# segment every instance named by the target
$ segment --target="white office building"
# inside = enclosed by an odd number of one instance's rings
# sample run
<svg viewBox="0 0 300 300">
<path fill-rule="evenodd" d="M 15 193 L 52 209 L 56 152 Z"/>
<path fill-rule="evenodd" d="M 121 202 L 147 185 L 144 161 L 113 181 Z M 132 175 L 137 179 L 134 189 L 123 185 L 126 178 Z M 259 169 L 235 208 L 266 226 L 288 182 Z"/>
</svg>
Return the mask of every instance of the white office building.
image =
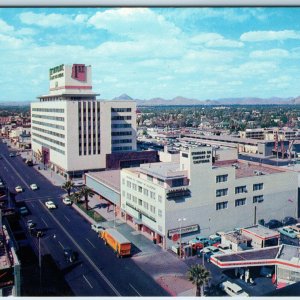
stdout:
<svg viewBox="0 0 300 300">
<path fill-rule="evenodd" d="M 196 236 L 207 236 L 218 231 L 227 231 L 237 227 L 251 226 L 261 219 L 268 221 L 272 219 L 281 219 L 285 216 L 297 216 L 297 197 L 298 190 L 297 173 L 283 170 L 275 167 L 247 162 L 235 159 L 212 162 L 212 147 L 199 147 L 181 151 L 179 162 L 169 162 L 144 164 L 137 168 L 121 169 L 121 214 L 128 224 L 156 239 L 164 248 L 168 248 L 178 243 L 178 237 L 181 233 L 182 241 L 186 242 Z"/>
<path fill-rule="evenodd" d="M 49 94 L 38 97 L 40 101 L 31 104 L 31 115 L 32 151 L 36 159 L 46 164 L 67 178 L 80 177 L 86 170 L 100 170 L 106 168 L 106 155 L 115 152 L 136 150 L 136 103 L 132 101 L 96 101 L 96 95 L 92 89 L 92 81 L 91 66 L 86 66 L 82 64 L 75 64 L 71 65 L 61 65 L 49 70 L 50 82 L 50 89 Z"/>
</svg>

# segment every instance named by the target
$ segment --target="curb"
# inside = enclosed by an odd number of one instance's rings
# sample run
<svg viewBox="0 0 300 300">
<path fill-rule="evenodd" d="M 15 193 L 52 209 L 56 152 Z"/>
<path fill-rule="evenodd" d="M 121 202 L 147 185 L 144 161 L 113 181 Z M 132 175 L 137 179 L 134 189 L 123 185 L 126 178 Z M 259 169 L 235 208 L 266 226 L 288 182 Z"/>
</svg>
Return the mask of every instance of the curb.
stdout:
<svg viewBox="0 0 300 300">
<path fill-rule="evenodd" d="M 74 209 L 83 217 L 90 223 L 92 224 L 96 224 L 96 222 L 90 217 L 86 214 L 75 204 L 73 204 L 72 207 Z"/>
</svg>

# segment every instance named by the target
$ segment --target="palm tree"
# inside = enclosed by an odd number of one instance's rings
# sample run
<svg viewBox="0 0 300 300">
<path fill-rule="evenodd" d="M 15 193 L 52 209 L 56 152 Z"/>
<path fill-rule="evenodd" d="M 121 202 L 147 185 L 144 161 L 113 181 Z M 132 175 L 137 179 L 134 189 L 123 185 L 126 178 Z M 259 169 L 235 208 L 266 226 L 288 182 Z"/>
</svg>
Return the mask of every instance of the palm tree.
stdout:
<svg viewBox="0 0 300 300">
<path fill-rule="evenodd" d="M 74 186 L 74 183 L 70 180 L 66 181 L 62 186 L 62 189 L 66 190 L 68 194 L 68 196 L 70 196 L 71 190 Z"/>
<path fill-rule="evenodd" d="M 86 206 L 86 210 L 88 210 L 88 200 L 89 202 L 88 198 L 93 196 L 95 194 L 93 190 L 85 186 L 83 186 L 80 190 L 79 192 L 82 198 L 83 197 L 84 197 L 85 205 Z"/>
<path fill-rule="evenodd" d="M 81 201 L 82 196 L 80 192 L 74 192 L 70 197 L 73 202 L 77 203 Z"/>
<path fill-rule="evenodd" d="M 197 265 L 192 265 L 188 271 L 187 276 L 189 280 L 189 281 L 193 281 L 191 282 L 196 285 L 197 290 L 196 291 L 196 296 L 201 296 L 203 293 L 203 288 L 204 284 L 207 284 L 210 278 L 210 272 L 203 266 L 199 264 L 195 264 Z M 201 292 L 202 289 L 202 294 Z"/>
</svg>

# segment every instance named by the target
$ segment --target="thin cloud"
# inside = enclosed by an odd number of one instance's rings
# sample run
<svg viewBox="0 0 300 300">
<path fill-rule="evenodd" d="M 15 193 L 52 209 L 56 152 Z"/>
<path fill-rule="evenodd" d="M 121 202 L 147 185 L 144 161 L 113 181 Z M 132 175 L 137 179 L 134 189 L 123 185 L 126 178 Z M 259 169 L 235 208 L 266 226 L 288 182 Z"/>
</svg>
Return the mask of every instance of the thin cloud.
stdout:
<svg viewBox="0 0 300 300">
<path fill-rule="evenodd" d="M 275 40 L 281 41 L 289 39 L 300 39 L 300 32 L 292 30 L 284 30 L 280 31 L 254 31 L 243 33 L 240 38 L 241 41 L 250 42 L 271 41 L 277 41 Z"/>
</svg>

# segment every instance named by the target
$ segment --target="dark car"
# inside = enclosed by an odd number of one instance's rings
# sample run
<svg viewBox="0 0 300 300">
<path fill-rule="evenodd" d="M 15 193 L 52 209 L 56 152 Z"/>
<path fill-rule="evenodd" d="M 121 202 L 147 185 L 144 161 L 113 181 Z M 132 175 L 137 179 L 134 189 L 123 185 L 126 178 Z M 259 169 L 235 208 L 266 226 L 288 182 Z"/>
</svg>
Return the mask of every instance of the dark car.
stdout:
<svg viewBox="0 0 300 300">
<path fill-rule="evenodd" d="M 78 253 L 74 251 L 70 248 L 64 248 L 64 256 L 66 260 L 72 263 L 76 261 L 78 258 Z"/>
<path fill-rule="evenodd" d="M 280 227 L 284 226 L 283 225 L 281 222 L 275 219 L 271 219 L 269 222 L 265 223 L 265 226 L 270 229 L 274 229 Z"/>
<path fill-rule="evenodd" d="M 288 216 L 286 217 L 282 220 L 282 222 L 284 226 L 293 225 L 299 222 L 294 218 L 289 216 Z"/>
</svg>

